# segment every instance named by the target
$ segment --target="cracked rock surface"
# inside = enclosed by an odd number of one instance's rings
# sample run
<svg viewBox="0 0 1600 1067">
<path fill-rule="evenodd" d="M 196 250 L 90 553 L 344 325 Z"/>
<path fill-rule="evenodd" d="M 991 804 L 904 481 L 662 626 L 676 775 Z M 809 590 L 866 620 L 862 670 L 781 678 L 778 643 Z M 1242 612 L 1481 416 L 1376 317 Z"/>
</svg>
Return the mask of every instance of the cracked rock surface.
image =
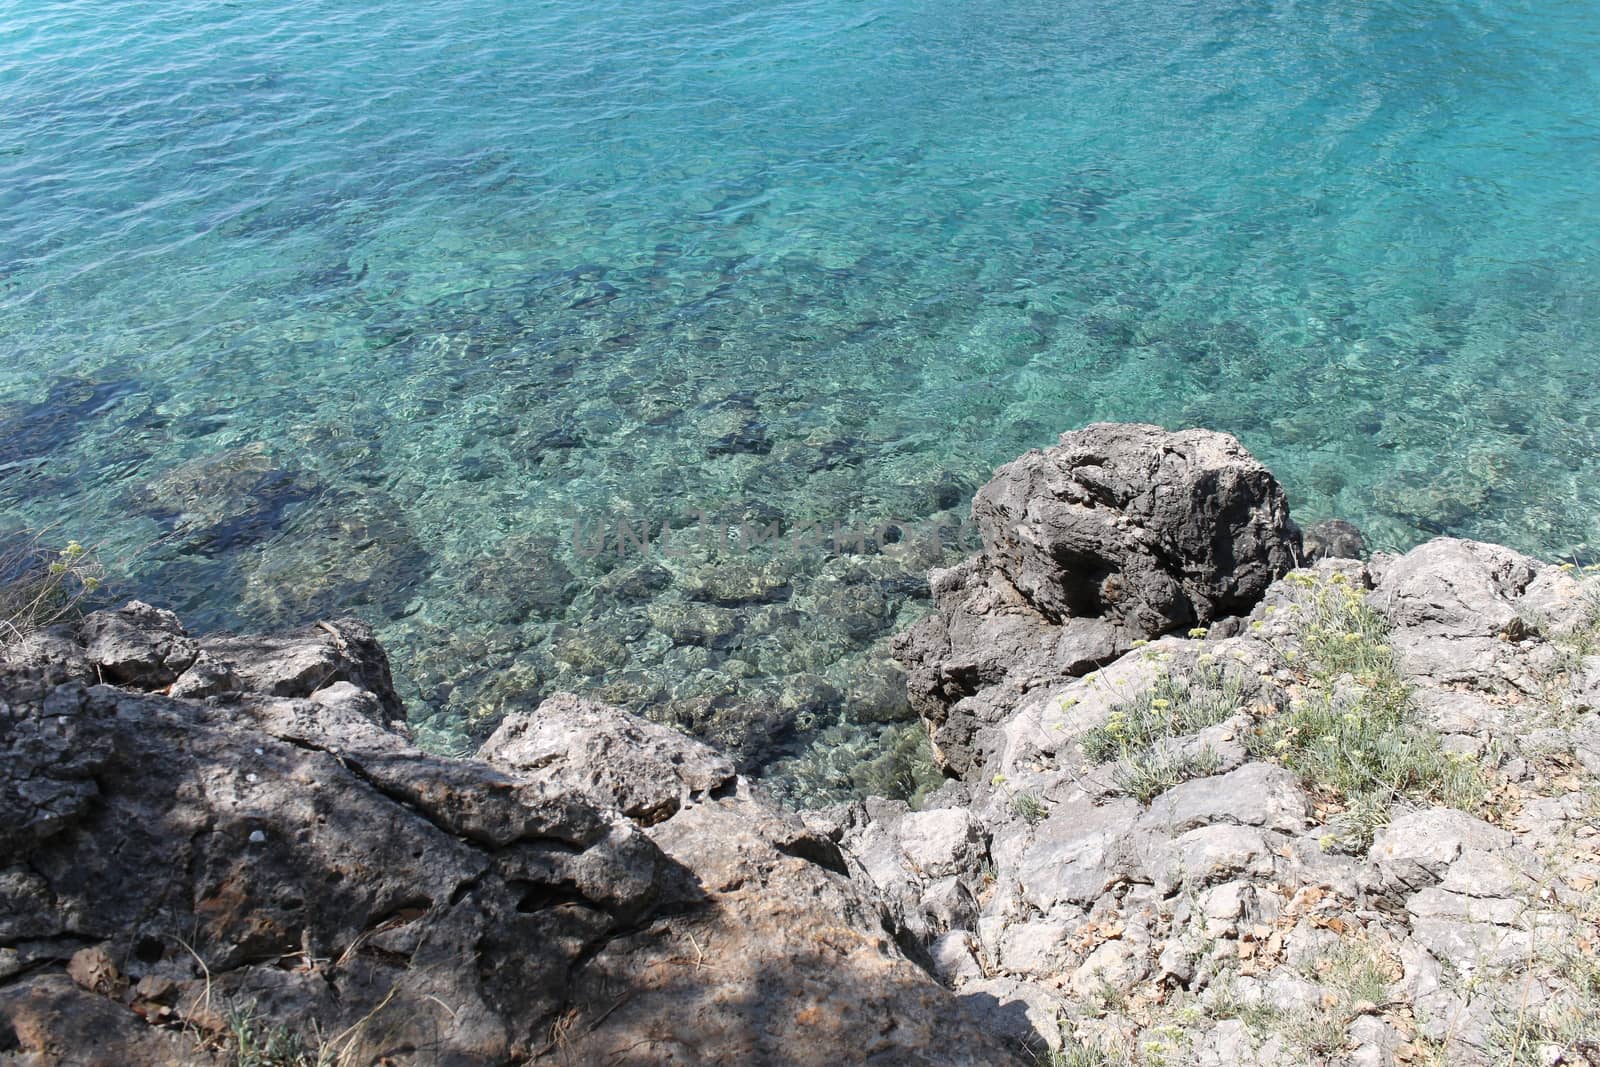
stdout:
<svg viewBox="0 0 1600 1067">
<path fill-rule="evenodd" d="M 1269 585 L 1246 617 L 1145 643 L 1097 670 L 1019 690 L 1000 682 L 984 690 L 998 713 L 968 752 L 966 770 L 913 815 L 870 801 L 806 815 L 894 901 L 950 985 L 1068 1064 L 1600 1065 L 1600 776 L 1592 754 L 1600 713 L 1594 666 L 1600 642 L 1600 575 L 1542 563 L 1497 546 L 1440 538 L 1398 557 L 1323 560 Z M 1422 773 L 1361 811 L 1365 832 L 1349 833 L 1354 805 L 1310 755 L 1334 745 Z M 1106 755 L 1095 747 L 1128 737 L 1141 713 L 1163 736 Z M 964 851 L 973 856 L 956 875 L 915 859 Z M 1398 717 L 1392 730 L 1364 732 L 1362 719 L 1389 707 Z M 1144 786 L 1129 770 L 1167 767 L 1177 780 Z M 1275 727 L 1314 706 L 1327 711 L 1287 731 Z M 971 661 L 963 650 L 951 652 L 957 673 Z M 1451 794 L 1445 778 L 1471 785 Z"/>
<path fill-rule="evenodd" d="M 1300 529 L 1291 521 L 1285 492 L 1270 472 L 1230 435 L 1197 429 L 1170 432 L 1151 425 L 1101 423 L 1063 434 L 1057 446 L 1028 453 L 998 470 L 973 500 L 972 517 L 983 539 L 984 552 L 930 579 L 937 612 L 895 639 L 896 656 L 906 665 L 911 704 L 927 725 L 940 766 L 961 777 L 982 761 L 994 727 L 1027 690 L 1083 675 L 1116 659 L 1140 641 L 1248 612 L 1270 584 L 1304 557 Z"/>
<path fill-rule="evenodd" d="M 1016 1054 L 897 945 L 898 930 L 865 879 L 851 878 L 835 844 L 763 799 L 708 747 L 617 710 L 564 697 L 507 720 L 475 759 L 452 759 L 419 752 L 388 719 L 397 706 L 383 654 L 361 623 L 343 619 L 272 638 L 191 638 L 170 614 L 136 603 L 11 648 L 0 666 L 0 1060 L 24 1065 L 226 1063 L 238 1019 L 352 1063 L 1008 1063 Z"/>
</svg>

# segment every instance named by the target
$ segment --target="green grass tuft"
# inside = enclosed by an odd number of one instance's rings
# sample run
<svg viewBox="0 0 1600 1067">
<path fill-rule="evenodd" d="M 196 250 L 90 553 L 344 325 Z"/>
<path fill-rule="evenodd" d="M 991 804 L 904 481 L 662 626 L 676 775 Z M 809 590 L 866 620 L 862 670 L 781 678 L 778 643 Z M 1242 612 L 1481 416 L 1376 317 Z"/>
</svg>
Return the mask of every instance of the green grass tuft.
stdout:
<svg viewBox="0 0 1600 1067">
<path fill-rule="evenodd" d="M 1299 690 L 1286 712 L 1259 719 L 1246 744 L 1255 757 L 1274 760 L 1296 772 L 1309 788 L 1345 806 L 1334 825 L 1339 843 L 1354 850 L 1366 847 L 1397 799 L 1436 803 L 1473 812 L 1482 806 L 1488 788 L 1483 770 L 1475 762 L 1444 753 L 1439 736 L 1418 721 L 1410 688 L 1399 672 L 1388 638 L 1388 624 L 1339 573 L 1325 580 L 1300 571 L 1288 579 L 1298 590 L 1287 612 L 1292 628 L 1292 639 L 1278 648 L 1284 663 L 1299 675 Z"/>
<path fill-rule="evenodd" d="M 1011 806 L 1014 812 L 1030 824 L 1036 824 L 1048 816 L 1048 809 L 1044 802 L 1034 793 L 1023 792 L 1015 795 L 1011 801 Z"/>
<path fill-rule="evenodd" d="M 1097 763 L 1117 761 L 1112 780 L 1119 789 L 1145 803 L 1181 782 L 1215 773 L 1220 759 L 1210 750 L 1184 755 L 1170 752 L 1171 742 L 1227 720 L 1246 703 L 1250 682 L 1232 669 L 1211 663 L 1202 663 L 1176 672 L 1161 671 L 1150 689 L 1113 707 L 1105 723 L 1086 732 L 1080 743 L 1086 756 Z"/>
</svg>

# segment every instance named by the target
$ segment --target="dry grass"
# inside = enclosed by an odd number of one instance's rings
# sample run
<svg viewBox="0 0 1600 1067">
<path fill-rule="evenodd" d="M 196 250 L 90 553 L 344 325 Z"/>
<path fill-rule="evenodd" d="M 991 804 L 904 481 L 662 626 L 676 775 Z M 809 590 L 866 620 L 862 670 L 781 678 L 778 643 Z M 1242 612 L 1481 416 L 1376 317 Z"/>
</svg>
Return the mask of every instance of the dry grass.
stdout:
<svg viewBox="0 0 1600 1067">
<path fill-rule="evenodd" d="M 106 573 L 95 549 L 70 540 L 60 548 L 51 543 L 46 532 L 18 534 L 0 543 L 0 648 L 13 643 L 41 629 L 75 616 L 101 586 Z"/>
</svg>

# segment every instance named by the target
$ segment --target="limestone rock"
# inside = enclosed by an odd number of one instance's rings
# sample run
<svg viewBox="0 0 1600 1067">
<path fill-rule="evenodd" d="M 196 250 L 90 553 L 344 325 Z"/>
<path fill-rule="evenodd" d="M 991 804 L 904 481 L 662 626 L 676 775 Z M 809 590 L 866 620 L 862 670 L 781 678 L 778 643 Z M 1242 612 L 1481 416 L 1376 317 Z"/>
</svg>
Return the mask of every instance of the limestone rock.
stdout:
<svg viewBox="0 0 1600 1067">
<path fill-rule="evenodd" d="M 1466 849 L 1499 850 L 1509 847 L 1512 837 L 1505 831 L 1454 809 L 1434 808 L 1402 815 L 1377 833 L 1368 856 L 1373 868 L 1374 889 L 1418 889 L 1435 884 L 1445 877 L 1447 869 Z"/>
<path fill-rule="evenodd" d="M 974 500 L 973 514 L 984 540 L 985 554 L 1048 618 L 1106 617 L 1147 637 L 1247 610 L 1274 580 L 1296 564 L 1301 535 L 1289 519 L 1285 494 L 1271 474 L 1232 437 L 1204 430 L 1169 431 L 1138 424 L 1098 424 L 1064 435 L 1056 448 L 1031 452 L 999 469 Z"/>
<path fill-rule="evenodd" d="M 534 712 L 509 714 L 478 752 L 478 758 L 512 772 L 538 775 L 543 782 L 621 812 L 647 825 L 669 818 L 686 804 L 731 784 L 735 776 L 732 764 L 709 747 L 681 733 L 596 702 L 561 694 L 544 701 Z"/>
<path fill-rule="evenodd" d="M 1530 629 L 1518 610 L 1517 601 L 1542 569 L 1536 561 L 1500 546 L 1440 537 L 1391 562 L 1372 594 L 1372 601 L 1396 626 L 1392 639 L 1403 666 L 1412 673 L 1443 683 L 1478 683 L 1496 673 L 1509 652 L 1506 643 L 1523 637 Z"/>
<path fill-rule="evenodd" d="M 1294 774 L 1274 764 L 1253 762 L 1226 774 L 1185 782 L 1154 798 L 1141 823 L 1144 827 L 1158 827 L 1169 833 L 1179 833 L 1213 823 L 1227 823 L 1243 826 L 1253 826 L 1293 833 L 1304 827 L 1311 808 Z"/>
<path fill-rule="evenodd" d="M 1017 874 L 1024 896 L 1035 908 L 1047 912 L 1058 903 L 1089 904 L 1127 874 L 1129 863 L 1129 837 L 1140 809 L 1136 801 L 1122 798 L 1100 807 L 1086 803 L 1060 807 L 1036 827 L 1034 842 L 1025 854 Z"/>
<path fill-rule="evenodd" d="M 201 640 L 200 647 L 212 669 L 236 677 L 240 691 L 289 697 L 306 697 L 340 680 L 374 694 L 388 719 L 403 719 L 404 710 L 394 688 L 388 659 L 368 624 L 350 616 L 310 625 L 281 634 L 256 636 L 222 636 Z"/>
<path fill-rule="evenodd" d="M 908 813 L 897 823 L 896 831 L 904 857 L 924 876 L 931 879 L 960 874 L 973 874 L 986 853 L 986 844 L 981 825 L 966 808 L 947 808 Z"/>
</svg>

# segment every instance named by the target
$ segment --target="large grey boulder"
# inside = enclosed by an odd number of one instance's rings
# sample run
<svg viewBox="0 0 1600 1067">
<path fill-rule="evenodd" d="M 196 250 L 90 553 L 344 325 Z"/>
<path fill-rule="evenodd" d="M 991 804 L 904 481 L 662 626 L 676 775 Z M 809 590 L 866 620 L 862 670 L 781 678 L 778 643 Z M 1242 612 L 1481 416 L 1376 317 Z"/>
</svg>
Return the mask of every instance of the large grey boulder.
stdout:
<svg viewBox="0 0 1600 1067">
<path fill-rule="evenodd" d="M 948 773 L 971 778 L 983 763 L 984 735 L 1005 718 L 1027 691 L 1079 676 L 1116 659 L 1140 641 L 1248 611 L 1275 579 L 1294 567 L 1301 552 L 1301 533 L 1290 519 L 1285 494 L 1272 475 L 1231 436 L 1204 430 L 1168 431 L 1140 424 L 1097 424 L 1063 435 L 1056 448 L 1032 451 L 1000 469 L 978 493 L 971 510 L 985 545 L 983 553 L 930 578 L 937 612 L 895 639 L 895 654 L 907 668 L 909 701 L 928 726 L 936 757 Z"/>
<path fill-rule="evenodd" d="M 1032 451 L 1000 468 L 974 499 L 973 515 L 983 539 L 985 553 L 1027 599 L 1050 619 L 1107 618 L 1148 637 L 1248 610 L 1274 580 L 1298 563 L 1301 534 L 1290 520 L 1286 495 L 1272 474 L 1230 435 L 1197 429 L 1174 432 L 1143 424 L 1097 424 L 1062 436 L 1056 448 Z"/>
</svg>

